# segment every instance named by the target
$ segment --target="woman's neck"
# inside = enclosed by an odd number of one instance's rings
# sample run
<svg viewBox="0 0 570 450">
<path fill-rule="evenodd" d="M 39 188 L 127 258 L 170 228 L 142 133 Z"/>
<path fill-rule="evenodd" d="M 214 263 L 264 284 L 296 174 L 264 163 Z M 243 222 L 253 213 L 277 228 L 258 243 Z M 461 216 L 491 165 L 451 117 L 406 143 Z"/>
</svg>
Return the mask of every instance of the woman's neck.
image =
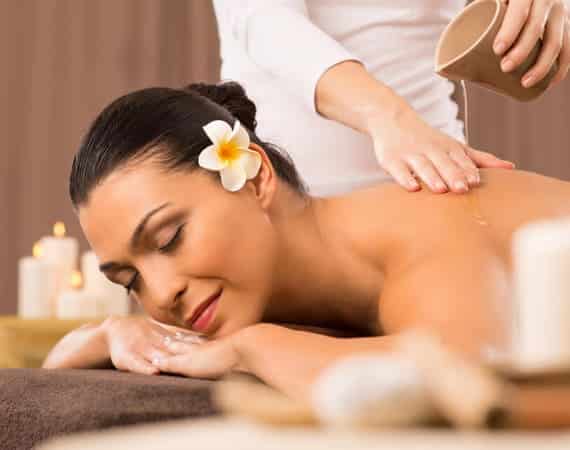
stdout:
<svg viewBox="0 0 570 450">
<path fill-rule="evenodd" d="M 270 322 L 284 322 L 335 328 L 358 328 L 364 331 L 376 330 L 378 322 L 378 301 L 383 282 L 383 273 L 379 259 L 372 261 L 359 251 L 359 246 L 366 237 L 359 227 L 353 226 L 356 222 L 341 214 L 351 212 L 345 208 L 351 195 L 329 198 L 309 197 L 308 199 L 292 198 L 285 191 L 280 199 L 276 199 L 275 206 L 270 215 L 277 233 L 279 258 L 276 262 L 273 294 L 268 303 L 263 320 Z M 376 240 L 381 242 L 381 236 L 376 236 Z"/>
</svg>

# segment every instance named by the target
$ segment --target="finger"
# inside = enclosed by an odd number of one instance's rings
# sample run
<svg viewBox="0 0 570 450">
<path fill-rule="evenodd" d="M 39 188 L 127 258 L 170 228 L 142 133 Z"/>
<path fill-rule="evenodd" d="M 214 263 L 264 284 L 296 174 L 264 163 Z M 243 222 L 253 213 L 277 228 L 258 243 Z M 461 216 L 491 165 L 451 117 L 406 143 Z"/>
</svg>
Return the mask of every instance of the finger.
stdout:
<svg viewBox="0 0 570 450">
<path fill-rule="evenodd" d="M 172 356 L 168 358 L 155 358 L 152 362 L 153 366 L 158 369 L 162 372 L 183 374 L 187 373 L 189 369 L 190 359 L 187 354 L 183 355 Z"/>
<path fill-rule="evenodd" d="M 149 340 L 151 344 L 157 348 L 167 352 L 169 352 L 168 343 L 175 339 L 173 335 L 168 334 L 168 332 L 164 333 L 154 330 L 149 334 Z"/>
<path fill-rule="evenodd" d="M 517 67 L 527 58 L 541 36 L 543 32 L 545 24 L 545 19 L 549 17 L 550 6 L 546 6 L 543 2 L 535 0 L 532 4 L 530 12 L 519 35 L 515 47 L 511 48 L 501 62 L 501 69 L 505 72 L 509 72 Z M 512 2 L 509 6 L 514 6 L 519 4 L 519 2 Z"/>
<path fill-rule="evenodd" d="M 568 74 L 570 67 L 570 17 L 568 16 L 569 12 L 567 10 L 566 14 L 564 32 L 563 44 L 558 59 L 559 68 L 557 74 L 553 78 L 550 86 L 553 86 L 564 79 L 565 79 Z"/>
<path fill-rule="evenodd" d="M 502 55 L 505 51 L 511 47 L 519 35 L 523 27 L 526 22 L 530 12 L 531 0 L 521 0 L 516 2 L 511 2 L 507 5 L 507 9 L 502 23 L 498 33 L 496 35 L 493 48 L 497 55 Z"/>
<path fill-rule="evenodd" d="M 457 193 L 463 193 L 469 190 L 466 177 L 463 171 L 455 162 L 446 151 L 440 150 L 433 151 L 426 154 L 427 156 L 432 162 L 445 181 L 450 190 Z"/>
<path fill-rule="evenodd" d="M 463 146 L 457 148 L 457 150 L 448 152 L 450 156 L 458 166 L 462 168 L 466 176 L 467 182 L 472 186 L 478 185 L 480 182 L 480 177 L 478 168 L 468 155 L 465 150 Z"/>
<path fill-rule="evenodd" d="M 548 73 L 558 57 L 561 50 L 564 36 L 565 18 L 561 12 L 561 8 L 555 6 L 552 11 L 550 18 L 546 26 L 543 43 L 538 59 L 532 68 L 526 72 L 522 79 L 523 86 L 528 88 L 543 79 Z"/>
<path fill-rule="evenodd" d="M 407 161 L 409 165 L 420 178 L 429 186 L 432 191 L 442 193 L 447 191 L 447 187 L 440 175 L 434 167 L 432 162 L 423 155 L 421 154 L 417 154 L 409 157 Z"/>
<path fill-rule="evenodd" d="M 474 163 L 479 167 L 486 168 L 500 168 L 511 169 L 515 168 L 515 164 L 511 161 L 503 160 L 490 153 L 482 151 L 477 150 L 470 147 L 466 147 L 466 152 Z"/>
<path fill-rule="evenodd" d="M 207 341 L 207 339 L 203 337 L 196 335 L 188 333 L 185 333 L 177 331 L 175 334 L 175 338 L 178 340 L 185 342 L 194 343 L 202 343 Z"/>
<path fill-rule="evenodd" d="M 150 375 L 155 374 L 159 372 L 158 368 L 154 366 L 144 359 L 143 357 L 135 355 L 130 355 L 125 363 L 118 367 L 121 370 Z"/>
<path fill-rule="evenodd" d="M 145 358 L 147 362 L 151 363 L 156 358 L 166 358 L 174 355 L 175 353 L 168 348 L 166 351 L 154 346 L 149 346 L 140 354 Z"/>
<path fill-rule="evenodd" d="M 193 350 L 196 346 L 201 344 L 198 342 L 194 342 L 175 340 L 170 340 L 166 345 L 169 352 L 169 356 L 171 356 L 182 353 L 187 353 Z"/>
<path fill-rule="evenodd" d="M 383 168 L 392 175 L 392 176 L 401 186 L 410 191 L 415 191 L 419 189 L 420 185 L 412 175 L 409 167 L 404 163 L 400 160 L 395 159 L 387 161 L 383 164 Z"/>
</svg>

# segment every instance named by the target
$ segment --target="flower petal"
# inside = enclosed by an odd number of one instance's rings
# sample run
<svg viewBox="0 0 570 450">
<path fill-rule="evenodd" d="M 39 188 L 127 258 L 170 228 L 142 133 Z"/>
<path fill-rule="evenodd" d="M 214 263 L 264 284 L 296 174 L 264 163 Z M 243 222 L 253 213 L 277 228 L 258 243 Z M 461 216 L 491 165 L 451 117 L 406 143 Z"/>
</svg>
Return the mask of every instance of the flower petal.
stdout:
<svg viewBox="0 0 570 450">
<path fill-rule="evenodd" d="M 234 128 L 231 134 L 230 140 L 234 140 L 236 146 L 241 149 L 249 149 L 250 140 L 249 135 L 246 130 L 237 119 L 234 124 Z"/>
<path fill-rule="evenodd" d="M 247 179 L 251 179 L 255 177 L 258 173 L 262 163 L 262 159 L 259 153 L 255 151 L 249 150 L 242 150 L 239 160 L 239 164 L 243 167 Z"/>
<path fill-rule="evenodd" d="M 241 164 L 233 164 L 228 166 L 221 171 L 221 178 L 223 187 L 227 190 L 233 192 L 237 191 L 243 187 L 246 181 L 246 175 L 244 170 Z"/>
<path fill-rule="evenodd" d="M 217 144 L 221 142 L 226 142 L 229 140 L 232 133 L 232 130 L 228 123 L 222 120 L 214 120 L 203 127 L 203 129 L 212 142 L 212 143 Z"/>
<path fill-rule="evenodd" d="M 222 170 L 227 164 L 222 160 L 218 156 L 218 146 L 214 144 L 203 149 L 199 156 L 198 162 L 200 166 L 206 169 L 217 171 Z"/>
</svg>

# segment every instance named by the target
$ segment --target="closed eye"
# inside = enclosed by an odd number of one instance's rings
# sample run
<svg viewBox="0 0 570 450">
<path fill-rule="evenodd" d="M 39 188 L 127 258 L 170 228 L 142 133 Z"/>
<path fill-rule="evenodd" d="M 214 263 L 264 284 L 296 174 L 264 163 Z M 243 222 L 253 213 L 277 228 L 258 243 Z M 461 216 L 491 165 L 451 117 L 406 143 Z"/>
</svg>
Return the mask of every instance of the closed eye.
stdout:
<svg viewBox="0 0 570 450">
<path fill-rule="evenodd" d="M 163 246 L 158 248 L 159 253 L 168 253 L 174 250 L 181 239 L 183 229 L 186 224 L 181 224 L 178 228 L 174 235 L 167 244 Z M 139 273 L 137 272 L 133 277 L 129 283 L 125 287 L 128 294 L 132 290 L 136 288 L 136 283 L 138 279 Z"/>
<path fill-rule="evenodd" d="M 176 232 L 169 242 L 163 246 L 158 249 L 160 253 L 167 253 L 175 248 L 181 236 L 181 233 L 185 225 L 186 224 L 181 224 L 178 228 Z"/>
</svg>

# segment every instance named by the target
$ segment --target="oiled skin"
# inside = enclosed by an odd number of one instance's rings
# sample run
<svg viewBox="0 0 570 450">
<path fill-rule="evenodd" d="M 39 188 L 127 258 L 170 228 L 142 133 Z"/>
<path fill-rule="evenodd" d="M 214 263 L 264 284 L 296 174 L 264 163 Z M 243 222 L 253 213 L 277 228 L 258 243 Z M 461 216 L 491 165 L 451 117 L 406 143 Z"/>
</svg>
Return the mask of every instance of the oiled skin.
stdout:
<svg viewBox="0 0 570 450">
<path fill-rule="evenodd" d="M 478 352 L 483 344 L 504 345 L 508 337 L 509 315 L 512 290 L 510 276 L 512 272 L 511 241 L 514 231 L 525 223 L 538 220 L 570 216 L 570 183 L 526 171 L 494 169 L 481 169 L 482 184 L 466 194 L 435 194 L 425 187 L 420 192 L 410 193 L 393 184 L 379 185 L 347 196 L 337 203 L 335 213 L 344 218 L 343 223 L 344 228 L 366 230 L 355 239 L 357 251 L 382 271 L 384 282 L 378 305 L 374 334 L 392 334 L 414 326 L 426 326 L 443 336 L 451 345 L 467 352 Z"/>
</svg>

